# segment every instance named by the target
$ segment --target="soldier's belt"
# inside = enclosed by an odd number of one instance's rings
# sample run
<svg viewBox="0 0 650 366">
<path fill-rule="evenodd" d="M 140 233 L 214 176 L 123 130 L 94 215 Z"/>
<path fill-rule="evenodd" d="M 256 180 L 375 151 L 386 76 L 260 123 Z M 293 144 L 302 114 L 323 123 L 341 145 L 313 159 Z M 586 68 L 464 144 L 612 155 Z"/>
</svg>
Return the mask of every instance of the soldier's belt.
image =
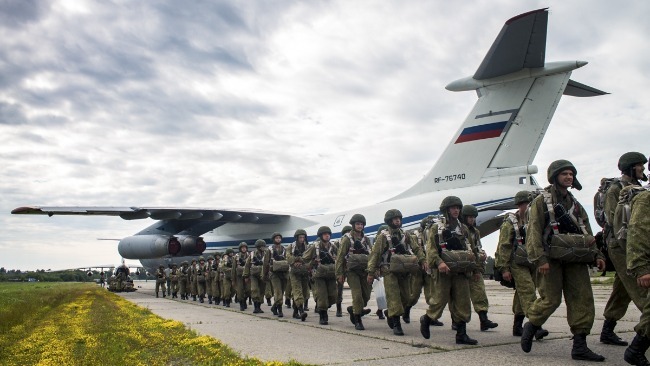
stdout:
<svg viewBox="0 0 650 366">
<path fill-rule="evenodd" d="M 594 236 L 578 234 L 553 234 L 548 247 L 548 257 L 552 259 L 558 260 L 564 263 L 591 263 L 595 261 L 594 248 Z"/>
<path fill-rule="evenodd" d="M 440 257 L 450 269 L 451 273 L 466 273 L 474 271 L 476 268 L 476 257 L 472 251 L 454 250 L 442 250 Z"/>
<path fill-rule="evenodd" d="M 347 257 L 347 271 L 363 271 L 367 269 L 368 265 L 368 254 L 349 254 Z"/>
<path fill-rule="evenodd" d="M 418 259 L 415 255 L 405 254 L 392 254 L 390 257 L 390 261 L 388 264 L 388 269 L 390 273 L 417 273 L 420 268 Z"/>
</svg>

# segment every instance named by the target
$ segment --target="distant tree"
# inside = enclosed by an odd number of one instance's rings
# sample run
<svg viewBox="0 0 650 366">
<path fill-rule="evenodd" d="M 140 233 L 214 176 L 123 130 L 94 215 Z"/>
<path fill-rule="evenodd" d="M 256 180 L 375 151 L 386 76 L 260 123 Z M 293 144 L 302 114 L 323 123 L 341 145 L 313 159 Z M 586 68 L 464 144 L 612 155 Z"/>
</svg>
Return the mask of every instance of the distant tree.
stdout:
<svg viewBox="0 0 650 366">
<path fill-rule="evenodd" d="M 0 267 L 0 274 L 6 274 L 7 271 L 6 270 L 4 267 Z"/>
</svg>

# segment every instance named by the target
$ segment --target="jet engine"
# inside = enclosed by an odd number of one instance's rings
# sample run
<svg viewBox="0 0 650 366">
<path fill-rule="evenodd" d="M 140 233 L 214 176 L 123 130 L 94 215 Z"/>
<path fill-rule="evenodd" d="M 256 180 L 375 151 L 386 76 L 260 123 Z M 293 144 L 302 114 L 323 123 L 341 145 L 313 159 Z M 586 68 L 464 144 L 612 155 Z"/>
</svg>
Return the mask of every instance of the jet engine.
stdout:
<svg viewBox="0 0 650 366">
<path fill-rule="evenodd" d="M 130 259 L 143 259 L 158 258 L 171 255 L 174 256 L 178 254 L 181 250 L 181 244 L 177 238 L 173 236 L 159 235 L 137 235 L 122 239 L 118 245 L 118 251 L 123 258 Z"/>
<path fill-rule="evenodd" d="M 176 255 L 181 256 L 194 256 L 202 254 L 206 249 L 206 243 L 202 237 L 186 236 L 177 236 L 181 246 L 181 251 Z"/>
</svg>

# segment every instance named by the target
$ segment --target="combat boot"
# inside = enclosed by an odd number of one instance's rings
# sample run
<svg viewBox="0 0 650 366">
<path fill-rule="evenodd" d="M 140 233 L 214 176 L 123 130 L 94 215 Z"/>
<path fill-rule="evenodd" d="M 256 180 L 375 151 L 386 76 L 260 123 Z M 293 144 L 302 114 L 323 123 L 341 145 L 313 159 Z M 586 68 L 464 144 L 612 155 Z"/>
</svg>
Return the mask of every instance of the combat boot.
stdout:
<svg viewBox="0 0 650 366">
<path fill-rule="evenodd" d="M 571 353 L 572 359 L 577 360 L 582 360 L 600 362 L 602 362 L 606 359 L 603 356 L 595 353 L 588 348 L 586 342 L 586 334 L 576 334 L 573 338 L 573 347 Z"/>
<path fill-rule="evenodd" d="M 387 323 L 390 329 L 392 329 L 394 328 L 394 324 L 393 317 L 388 316 L 388 311 L 386 310 L 384 310 L 384 314 L 387 321 Z"/>
<path fill-rule="evenodd" d="M 282 305 L 281 304 L 276 308 L 277 310 L 277 314 L 278 312 L 277 316 L 282 319 L 283 315 Z"/>
<path fill-rule="evenodd" d="M 248 305 L 253 305 L 253 302 L 251 297 L 249 295 L 248 300 Z"/>
<path fill-rule="evenodd" d="M 297 308 L 300 316 L 301 321 L 305 321 L 308 315 L 304 310 L 304 308 L 305 307 L 301 306 Z"/>
<path fill-rule="evenodd" d="M 178 298 L 177 293 L 175 292 L 173 293 L 172 294 L 172 298 Z"/>
<path fill-rule="evenodd" d="M 512 331 L 512 335 L 516 337 L 520 337 L 522 336 L 523 328 L 523 321 L 525 317 L 525 315 L 521 314 L 519 315 L 514 315 L 514 319 Z"/>
<path fill-rule="evenodd" d="M 411 306 L 408 306 L 404 308 L 404 313 L 402 317 L 404 323 L 409 324 L 410 322 L 410 314 Z"/>
<path fill-rule="evenodd" d="M 377 315 L 380 320 L 383 320 L 385 318 L 383 313 L 381 309 L 378 309 L 376 312 Z"/>
<path fill-rule="evenodd" d="M 300 317 L 298 308 L 294 303 L 293 308 L 293 318 L 298 319 L 300 319 Z"/>
<path fill-rule="evenodd" d="M 401 326 L 400 320 L 400 316 L 394 316 L 393 319 L 393 331 L 394 335 L 402 336 L 405 334 L 404 333 Z"/>
<path fill-rule="evenodd" d="M 292 307 L 291 303 L 291 299 L 288 297 L 286 297 L 285 300 L 285 306 L 289 309 L 293 308 Z"/>
<path fill-rule="evenodd" d="M 645 355 L 646 351 L 650 348 L 650 338 L 642 336 L 637 333 L 635 337 L 630 345 L 625 351 L 624 356 L 624 360 L 628 363 L 633 365 L 646 366 L 650 366 L 650 362 L 648 360 Z"/>
<path fill-rule="evenodd" d="M 549 335 L 549 331 L 542 328 L 541 328 L 537 330 L 535 334 L 535 339 L 537 340 L 541 340 L 545 337 Z"/>
<path fill-rule="evenodd" d="M 498 324 L 493 322 L 488 319 L 487 315 L 487 311 L 482 311 L 478 313 L 480 321 L 480 329 L 481 331 L 485 331 L 498 327 Z"/>
<path fill-rule="evenodd" d="M 215 297 L 217 298 L 212 298 L 214 299 L 214 303 L 215 305 L 219 305 L 221 302 L 221 298 L 219 297 Z"/>
<path fill-rule="evenodd" d="M 227 299 L 227 302 L 225 299 L 225 306 L 228 307 L 232 307 L 230 306 L 231 304 L 232 299 L 231 301 L 231 299 Z"/>
<path fill-rule="evenodd" d="M 319 311 L 320 318 L 319 323 L 321 325 L 328 325 L 327 314 L 327 310 L 323 310 Z"/>
<path fill-rule="evenodd" d="M 212 296 L 208 296 L 208 304 L 212 304 Z"/>
<path fill-rule="evenodd" d="M 452 320 L 451 329 L 455 331 L 457 331 L 458 330 L 457 323 Z"/>
<path fill-rule="evenodd" d="M 160 293 L 156 292 L 156 298 L 159 298 L 159 294 Z"/>
<path fill-rule="evenodd" d="M 267 303 L 267 306 L 272 306 L 271 299 L 272 298 L 268 298 L 266 299 Z"/>
<path fill-rule="evenodd" d="M 276 305 L 274 305 L 276 304 L 272 305 L 271 310 L 273 315 L 276 316 L 278 315 L 278 311 Z"/>
<path fill-rule="evenodd" d="M 614 329 L 617 323 L 616 321 L 610 320 L 605 319 L 601 332 L 600 338 L 600 342 L 611 345 L 626 346 L 629 344 L 620 338 L 614 331 Z"/>
<path fill-rule="evenodd" d="M 353 312 L 353 308 L 352 306 L 348 306 L 347 309 L 346 309 L 349 315 L 349 318 L 352 324 L 356 324 L 356 320 L 355 316 Z"/>
<path fill-rule="evenodd" d="M 365 328 L 362 322 L 361 316 L 359 315 L 355 315 L 355 321 L 356 321 L 355 325 L 355 329 L 358 330 L 365 330 Z"/>
<path fill-rule="evenodd" d="M 259 302 L 254 302 L 254 308 L 253 313 L 263 313 L 263 311 L 261 309 L 261 303 Z"/>
<path fill-rule="evenodd" d="M 533 325 L 531 322 L 528 322 L 524 325 L 520 343 L 522 350 L 527 353 L 531 352 L 533 338 L 536 333 L 542 327 Z"/>
<path fill-rule="evenodd" d="M 192 301 L 196 301 L 197 300 L 197 296 L 196 295 L 192 295 Z"/>
<path fill-rule="evenodd" d="M 478 341 L 469 337 L 466 332 L 466 323 L 464 322 L 458 322 L 456 323 L 457 327 L 456 340 L 456 344 L 461 344 L 474 345 L 478 344 Z"/>
<path fill-rule="evenodd" d="M 199 301 L 200 303 L 204 303 L 204 296 L 199 296 Z"/>
<path fill-rule="evenodd" d="M 361 314 L 360 315 L 360 316 L 364 316 L 372 312 L 371 311 L 370 309 L 363 309 Z"/>
<path fill-rule="evenodd" d="M 163 290 L 163 294 L 162 292 L 163 296 L 164 299 L 166 296 L 166 294 Z"/>
<path fill-rule="evenodd" d="M 433 326 L 437 326 L 439 327 L 444 326 L 444 323 L 443 323 L 436 319 L 437 320 L 431 320 L 430 325 Z"/>
<path fill-rule="evenodd" d="M 244 302 L 242 301 L 239 302 L 240 310 L 241 311 L 242 311 L 246 310 L 246 306 Z"/>
<path fill-rule="evenodd" d="M 336 317 L 342 317 L 342 307 L 341 303 L 337 303 L 336 306 Z"/>
<path fill-rule="evenodd" d="M 430 328 L 429 328 L 431 323 L 430 319 L 428 315 L 425 314 L 420 317 L 420 331 L 422 335 L 425 339 L 429 339 L 430 337 Z"/>
<path fill-rule="evenodd" d="M 308 306 L 308 299 L 304 300 L 303 310 L 305 311 L 309 311 L 310 310 Z"/>
</svg>

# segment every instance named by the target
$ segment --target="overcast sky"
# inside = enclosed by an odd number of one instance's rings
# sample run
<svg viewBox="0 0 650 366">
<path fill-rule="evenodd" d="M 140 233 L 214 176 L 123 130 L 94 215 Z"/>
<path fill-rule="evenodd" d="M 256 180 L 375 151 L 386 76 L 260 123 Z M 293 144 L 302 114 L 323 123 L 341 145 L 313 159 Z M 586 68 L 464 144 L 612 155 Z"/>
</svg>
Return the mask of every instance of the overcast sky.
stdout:
<svg viewBox="0 0 650 366">
<path fill-rule="evenodd" d="M 650 64 L 650 1 L 627 1 L 623 4 L 607 1 L 310 1 L 56 1 L 0 0 L 0 228 L 0 266 L 10 269 L 63 268 L 93 264 L 118 263 L 117 242 L 96 239 L 126 237 L 153 223 L 149 220 L 124 221 L 114 217 L 58 217 L 9 215 L 13 208 L 30 205 L 246 207 L 300 213 L 345 209 L 379 202 L 407 189 L 429 170 L 477 99 L 474 92 L 454 93 L 444 90 L 446 83 L 473 74 L 505 21 L 522 12 L 550 6 L 546 61 L 585 60 L 590 64 L 574 72 L 571 79 L 613 93 L 599 98 L 563 98 L 534 162 L 539 167 L 538 182 L 545 182 L 548 163 L 561 157 L 571 160 L 578 168 L 578 177 L 585 189 L 576 195 L 589 209 L 601 176 L 617 176 L 616 161 L 626 151 L 650 152 L 645 143 L 650 135 L 648 76 Z M 494 253 L 496 237 L 484 239 L 488 252 Z"/>
</svg>

